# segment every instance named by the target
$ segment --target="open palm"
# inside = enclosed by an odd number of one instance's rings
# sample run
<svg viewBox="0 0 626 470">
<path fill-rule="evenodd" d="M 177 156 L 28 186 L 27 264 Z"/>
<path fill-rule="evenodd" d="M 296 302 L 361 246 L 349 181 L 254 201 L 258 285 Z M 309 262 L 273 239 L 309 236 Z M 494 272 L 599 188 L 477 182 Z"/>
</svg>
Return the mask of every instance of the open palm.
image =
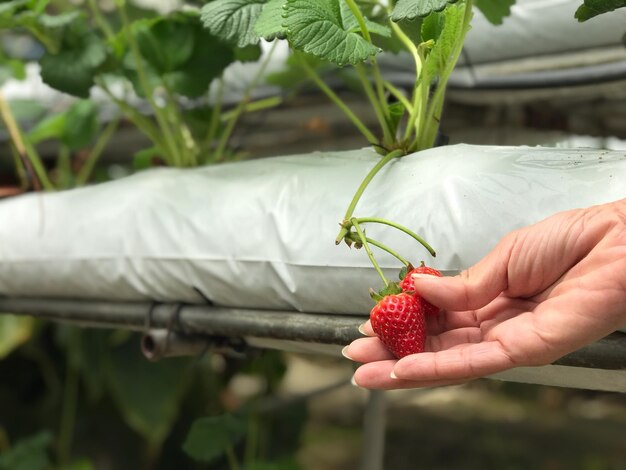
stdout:
<svg viewBox="0 0 626 470">
<path fill-rule="evenodd" d="M 443 309 L 439 315 L 428 318 L 426 352 L 395 360 L 375 335 L 368 321 L 361 330 L 370 337 L 355 340 L 344 352 L 355 361 L 364 363 L 355 373 L 355 382 L 362 387 L 384 389 L 422 387 L 459 383 L 519 366 L 543 365 L 602 337 L 626 324 L 626 199 L 615 203 L 583 210 L 568 211 L 551 217 L 535 225 L 516 231 L 504 238 L 488 256 L 476 265 L 455 278 L 424 277 L 415 280 L 416 290 L 428 300 Z"/>
</svg>

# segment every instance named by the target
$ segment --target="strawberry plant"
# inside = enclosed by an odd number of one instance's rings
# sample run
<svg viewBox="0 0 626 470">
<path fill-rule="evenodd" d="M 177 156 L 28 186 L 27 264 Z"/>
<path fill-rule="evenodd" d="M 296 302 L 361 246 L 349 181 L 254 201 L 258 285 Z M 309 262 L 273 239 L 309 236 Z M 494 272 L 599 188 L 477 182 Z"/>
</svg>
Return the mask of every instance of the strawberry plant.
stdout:
<svg viewBox="0 0 626 470">
<path fill-rule="evenodd" d="M 614 11 L 615 10 L 626 7 L 626 0 L 584 0 L 584 3 L 576 10 L 575 16 L 578 21 L 583 22 L 599 15 Z"/>
<path fill-rule="evenodd" d="M 261 0 L 253 2 L 245 0 L 216 0 L 204 6 L 202 18 L 205 26 L 214 34 L 225 39 L 236 40 L 241 46 L 255 44 L 262 38 L 269 40 L 286 39 L 293 51 L 291 65 L 315 83 L 350 119 L 371 145 L 384 155 L 397 150 L 404 154 L 432 147 L 437 135 L 447 81 L 458 59 L 472 16 L 473 5 L 481 9 L 492 22 L 499 23 L 509 12 L 514 0 L 487 1 L 483 0 L 444 0 L 383 2 L 355 0 Z M 361 89 L 371 105 L 378 122 L 378 129 L 369 129 L 362 121 L 322 79 L 316 69 L 327 63 L 340 67 L 352 67 Z M 405 93 L 383 78 L 376 56 L 382 52 L 396 53 L 402 50 L 409 52 L 415 63 L 415 83 L 413 89 Z"/>
<path fill-rule="evenodd" d="M 0 95 L 3 122 L 9 131 L 19 173 L 36 188 L 53 189 L 83 184 L 88 180 L 96 160 L 120 121 L 114 117 L 106 128 L 92 127 L 101 137 L 94 143 L 95 135 L 71 119 L 88 110 L 90 116 L 82 116 L 90 125 L 98 120 L 96 105 L 92 98 L 94 86 L 105 94 L 107 100 L 117 105 L 118 111 L 148 137 L 152 145 L 134 156 L 135 166 L 142 168 L 159 161 L 170 166 L 186 167 L 218 162 L 242 156 L 231 148 L 230 142 L 237 123 L 244 113 L 265 109 L 280 103 L 279 97 L 252 102 L 249 96 L 263 74 L 271 54 L 267 54 L 256 75 L 245 89 L 241 100 L 233 109 L 225 110 L 223 95 L 225 69 L 235 61 L 258 61 L 262 54 L 259 46 L 242 47 L 220 39 L 202 27 L 198 10 L 191 8 L 165 15 L 132 7 L 123 0 L 115 0 L 113 11 L 105 14 L 93 0 L 79 7 L 48 0 L 12 0 L 0 2 L 0 29 L 30 34 L 45 50 L 39 61 L 41 79 L 52 88 L 82 99 L 62 116 L 55 116 L 38 125 L 33 135 L 24 131 L 11 114 L 11 109 Z M 61 142 L 56 172 L 50 178 L 35 148 L 37 142 L 51 139 Z M 0 50 L 0 77 L 24 78 L 24 63 Z M 92 151 L 77 164 L 72 154 L 92 144 Z M 79 139 L 69 142 L 67 132 L 74 132 Z"/>
<path fill-rule="evenodd" d="M 355 217 L 354 213 L 360 198 L 375 175 L 388 163 L 407 154 L 433 147 L 438 133 L 447 82 L 461 53 L 465 36 L 470 27 L 474 6 L 482 10 L 490 21 L 500 24 L 515 0 L 429 0 L 425 1 L 403 0 L 386 2 L 355 0 L 215 0 L 202 7 L 202 19 L 206 28 L 218 37 L 238 42 L 240 46 L 255 44 L 262 38 L 270 41 L 286 39 L 292 50 L 290 65 L 318 86 L 344 113 L 382 157 L 367 175 L 357 190 L 344 215 L 336 242 L 364 249 L 385 286 L 378 294 L 372 294 L 378 303 L 371 313 L 372 325 L 386 345 L 398 356 L 422 351 L 425 339 L 424 306 L 417 296 L 403 293 L 398 284 L 388 280 L 375 259 L 372 247 L 382 249 L 398 259 L 409 270 L 411 263 L 393 249 L 366 235 L 364 226 L 368 224 L 384 224 L 400 230 L 420 243 L 435 257 L 435 251 L 420 236 L 408 228 L 391 221 L 376 217 Z M 378 129 L 369 129 L 332 88 L 325 83 L 320 73 L 329 64 L 340 68 L 351 67 L 378 123 Z M 382 52 L 395 53 L 403 50 L 408 52 L 414 61 L 415 71 L 414 87 L 407 91 L 400 90 L 384 78 L 376 56 Z"/>
</svg>

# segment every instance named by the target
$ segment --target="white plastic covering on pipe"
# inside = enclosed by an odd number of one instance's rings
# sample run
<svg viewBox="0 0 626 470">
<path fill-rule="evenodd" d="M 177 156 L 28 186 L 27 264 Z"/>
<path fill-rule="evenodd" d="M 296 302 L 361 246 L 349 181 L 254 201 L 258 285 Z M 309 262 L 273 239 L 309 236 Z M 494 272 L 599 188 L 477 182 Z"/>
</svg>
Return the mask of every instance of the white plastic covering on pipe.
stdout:
<svg viewBox="0 0 626 470">
<path fill-rule="evenodd" d="M 0 295 L 16 296 L 204 302 L 194 287 L 218 305 L 334 313 L 367 313 L 372 306 L 367 289 L 382 285 L 363 250 L 334 245 L 339 222 L 357 186 L 379 158 L 371 149 L 270 158 L 188 170 L 156 169 L 100 185 L 58 193 L 32 194 L 0 201 Z M 392 246 L 415 263 L 423 260 L 447 273 L 454 273 L 480 260 L 507 232 L 563 210 L 626 198 L 626 153 L 622 151 L 456 145 L 428 150 L 391 163 L 371 182 L 354 215 L 384 217 L 408 226 L 425 238 L 439 251 L 435 260 L 410 237 L 383 226 L 368 226 L 368 235 Z M 395 277 L 400 266 L 394 258 L 377 251 L 377 256 L 389 277 Z"/>
<path fill-rule="evenodd" d="M 520 88 L 538 86 L 543 82 L 552 86 L 573 81 L 581 83 L 626 77 L 626 50 L 623 46 L 622 37 L 626 30 L 626 10 L 622 8 L 580 24 L 573 15 L 582 2 L 578 0 L 518 0 L 511 10 L 511 15 L 505 18 L 502 25 L 493 25 L 477 10 L 472 21 L 472 28 L 467 35 L 463 52 L 449 82 L 451 86 L 466 88 L 516 84 Z M 414 80 L 414 62 L 408 54 L 394 55 L 387 54 L 379 59 L 385 77 L 397 84 L 411 85 Z"/>
</svg>

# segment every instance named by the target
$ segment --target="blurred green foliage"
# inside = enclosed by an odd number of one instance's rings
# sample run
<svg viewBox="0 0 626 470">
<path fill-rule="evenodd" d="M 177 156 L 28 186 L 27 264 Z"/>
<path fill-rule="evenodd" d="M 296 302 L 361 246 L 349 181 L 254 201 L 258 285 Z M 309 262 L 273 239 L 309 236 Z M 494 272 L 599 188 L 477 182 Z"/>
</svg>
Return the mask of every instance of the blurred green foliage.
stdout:
<svg viewBox="0 0 626 470">
<path fill-rule="evenodd" d="M 83 329 L 62 325 L 42 324 L 27 320 L 32 338 L 28 342 L 12 340 L 14 347 L 0 362 L 0 377 L 11 378 L 0 383 L 0 469 L 81 469 L 106 467 L 119 469 L 207 468 L 192 461 L 211 462 L 210 468 L 233 468 L 233 462 L 245 463 L 247 468 L 297 469 L 291 459 L 299 444 L 301 431 L 307 416 L 305 404 L 294 404 L 265 411 L 257 407 L 274 394 L 286 369 L 282 353 L 252 351 L 245 357 L 220 357 L 221 369 L 218 373 L 213 365 L 215 358 L 211 353 L 197 358 L 174 358 L 155 363 L 147 361 L 140 352 L 138 338 L 126 332 Z M 232 396 L 229 383 L 240 374 L 259 376 L 263 386 L 259 392 L 244 402 Z M 3 327 L 2 343 L 13 336 Z M 0 319 L 19 319 L 2 315 Z"/>
</svg>

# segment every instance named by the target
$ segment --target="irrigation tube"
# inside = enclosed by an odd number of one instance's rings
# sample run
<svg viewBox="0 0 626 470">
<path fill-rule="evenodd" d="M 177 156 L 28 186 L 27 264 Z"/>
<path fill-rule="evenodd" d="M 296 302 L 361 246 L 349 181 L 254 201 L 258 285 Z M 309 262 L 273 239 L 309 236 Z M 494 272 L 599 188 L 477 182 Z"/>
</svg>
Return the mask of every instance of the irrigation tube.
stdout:
<svg viewBox="0 0 626 470">
<path fill-rule="evenodd" d="M 0 312 L 32 316 L 47 320 L 73 323 L 85 327 L 100 327 L 122 329 L 144 332 L 157 329 L 167 329 L 179 334 L 210 337 L 249 338 L 261 338 L 333 345 L 344 345 L 362 336 L 357 329 L 366 317 L 353 315 L 317 314 L 271 310 L 235 309 L 205 305 L 157 304 L 146 302 L 118 302 L 50 299 L 0 298 Z M 553 363 L 566 366 L 610 370 L 626 370 L 626 333 L 616 332 L 559 359 Z"/>
</svg>

